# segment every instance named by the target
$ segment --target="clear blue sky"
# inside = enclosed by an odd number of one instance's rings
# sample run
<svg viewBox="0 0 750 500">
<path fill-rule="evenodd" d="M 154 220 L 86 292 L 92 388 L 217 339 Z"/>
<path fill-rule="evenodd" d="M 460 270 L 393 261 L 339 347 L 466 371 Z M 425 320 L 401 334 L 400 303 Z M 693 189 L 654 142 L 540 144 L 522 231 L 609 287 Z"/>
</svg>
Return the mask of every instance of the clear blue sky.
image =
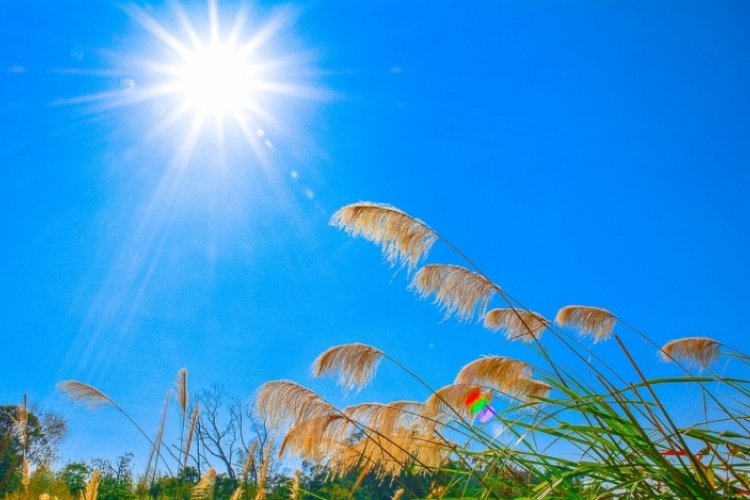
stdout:
<svg viewBox="0 0 750 500">
<path fill-rule="evenodd" d="M 64 449 L 65 459 L 111 458 L 130 450 L 143 460 L 148 447 L 128 422 L 109 410 L 91 414 L 64 401 L 53 390 L 59 380 L 76 379 L 95 385 L 114 398 L 148 429 L 156 429 L 162 400 L 180 367 L 188 367 L 193 390 L 217 383 L 244 399 L 266 380 L 291 378 L 337 400 L 333 382 L 309 380 L 309 363 L 328 346 L 355 341 L 373 344 L 403 361 L 437 387 L 451 382 L 459 367 L 485 353 L 534 360 L 524 345 L 509 344 L 475 324 L 460 325 L 406 291 L 406 276 L 385 266 L 375 246 L 326 225 L 336 208 L 361 200 L 390 203 L 427 222 L 475 260 L 496 282 L 529 307 L 551 319 L 566 304 L 606 307 L 660 343 L 683 336 L 709 336 L 749 352 L 750 341 L 742 326 L 750 301 L 750 168 L 750 5 L 746 2 L 586 2 L 506 1 L 501 2 L 319 1 L 296 4 L 286 12 L 267 2 L 251 5 L 246 39 L 280 15 L 291 23 L 271 37 L 258 53 L 278 64 L 273 77 L 293 91 L 258 95 L 266 115 L 246 115 L 257 140 L 249 141 L 227 120 L 222 149 L 213 121 L 204 124 L 186 161 L 177 157 L 192 122 L 191 113 L 159 128 L 181 99 L 175 94 L 132 102 L 163 77 L 144 61 L 174 64 L 177 55 L 132 16 L 143 11 L 186 44 L 188 39 L 171 4 L 125 10 L 108 1 L 6 1 L 0 19 L 0 336 L 0 404 L 19 402 L 23 394 L 68 418 L 73 432 Z M 374 385 L 343 401 L 421 399 L 427 396 L 415 382 L 385 364 Z M 181 4 L 200 37 L 208 33 L 205 1 Z M 649 373 L 669 372 L 638 339 L 631 342 Z M 239 12 L 235 3 L 219 2 L 221 38 Z M 444 248 L 436 247 L 430 261 L 460 263 Z"/>
</svg>

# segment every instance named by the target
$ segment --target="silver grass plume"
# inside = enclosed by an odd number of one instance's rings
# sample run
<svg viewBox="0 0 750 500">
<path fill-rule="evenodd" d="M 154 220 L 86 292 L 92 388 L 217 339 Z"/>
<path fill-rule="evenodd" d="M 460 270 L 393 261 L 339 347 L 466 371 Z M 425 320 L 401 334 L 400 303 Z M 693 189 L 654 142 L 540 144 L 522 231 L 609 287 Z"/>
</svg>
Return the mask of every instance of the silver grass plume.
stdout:
<svg viewBox="0 0 750 500">
<path fill-rule="evenodd" d="M 374 378 L 379 363 L 384 356 L 383 352 L 371 346 L 359 343 L 353 343 L 333 347 L 325 351 L 313 362 L 312 373 L 314 377 L 327 376 L 337 376 L 338 384 L 348 391 L 355 388 L 357 393 Z"/>
<path fill-rule="evenodd" d="M 589 336 L 593 337 L 595 343 L 601 341 L 606 340 L 611 336 L 617 320 L 614 314 L 604 309 L 590 306 L 571 305 L 561 308 L 556 315 L 555 322 L 561 326 L 567 326 L 576 329 L 581 336 Z"/>
<path fill-rule="evenodd" d="M 718 359 L 720 343 L 712 339 L 705 337 L 691 337 L 672 340 L 663 346 L 660 351 L 661 359 L 666 362 L 673 361 L 681 361 L 690 364 L 696 365 L 702 368 L 706 368 Z"/>
<path fill-rule="evenodd" d="M 216 471 L 212 466 L 206 472 L 199 482 L 192 488 L 191 495 L 191 500 L 212 500 L 213 496 L 216 477 Z"/>
<path fill-rule="evenodd" d="M 189 453 L 192 443 L 196 426 L 200 411 L 200 405 L 196 404 L 192 412 L 190 422 L 189 422 L 187 435 L 184 446 L 183 469 L 187 467 L 187 463 L 189 455 Z"/>
<path fill-rule="evenodd" d="M 454 384 L 471 384 L 488 385 L 496 388 L 506 394 L 516 394 L 523 390 L 526 383 L 530 378 L 532 373 L 532 367 L 527 363 L 506 357 L 494 356 L 489 356 L 477 359 L 463 366 L 456 377 Z"/>
<path fill-rule="evenodd" d="M 89 480 L 86 485 L 85 489 L 82 493 L 82 500 L 97 500 L 98 491 L 101 477 L 101 471 L 97 468 L 92 474 Z"/>
<path fill-rule="evenodd" d="M 397 264 L 407 267 L 410 272 L 427 254 L 437 238 L 436 233 L 420 220 L 413 218 L 404 212 L 386 204 L 379 204 L 367 202 L 360 202 L 343 207 L 333 214 L 330 224 L 336 227 L 343 228 L 352 236 L 360 236 L 380 246 L 387 261 L 393 266 Z"/>
<path fill-rule="evenodd" d="M 536 312 L 514 309 L 505 309 L 497 308 L 487 312 L 484 321 L 484 326 L 492 331 L 505 330 L 505 336 L 507 340 L 513 340 L 520 339 L 527 342 L 540 338 L 543 331 L 551 323 Z"/>
<path fill-rule="evenodd" d="M 434 294 L 436 303 L 444 310 L 446 319 L 454 314 L 459 320 L 470 320 L 476 312 L 482 317 L 492 296 L 499 288 L 482 276 L 460 266 L 452 265 L 431 264 L 423 267 L 417 272 L 409 286 L 410 290 L 415 290 L 421 298 L 427 298 Z"/>
</svg>

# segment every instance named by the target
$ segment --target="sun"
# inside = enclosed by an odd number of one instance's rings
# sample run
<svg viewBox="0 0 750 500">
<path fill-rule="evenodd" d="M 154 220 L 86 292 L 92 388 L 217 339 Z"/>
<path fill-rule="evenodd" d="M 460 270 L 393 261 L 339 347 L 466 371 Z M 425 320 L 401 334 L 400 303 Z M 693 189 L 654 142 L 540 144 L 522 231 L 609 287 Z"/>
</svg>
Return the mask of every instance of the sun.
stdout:
<svg viewBox="0 0 750 500">
<path fill-rule="evenodd" d="M 154 37 L 150 42 L 138 41 L 144 48 L 141 55 L 112 53 L 122 66 L 111 72 L 123 74 L 118 89 L 58 101 L 63 104 L 96 104 L 104 111 L 117 107 L 152 102 L 160 111 L 160 119 L 150 124 L 149 138 L 181 130 L 182 135 L 161 141 L 168 148 L 174 144 L 173 161 L 183 166 L 187 165 L 199 144 L 208 144 L 205 139 L 216 138 L 222 159 L 226 148 L 240 146 L 226 141 L 228 137 L 243 137 L 261 163 L 266 163 L 270 152 L 282 134 L 299 138 L 299 113 L 295 112 L 290 102 L 315 101 L 322 102 L 331 99 L 331 92 L 310 82 L 316 71 L 310 64 L 310 49 L 300 49 L 293 34 L 298 10 L 290 6 L 275 7 L 268 16 L 250 14 L 250 4 L 233 4 L 236 11 L 234 17 L 219 16 L 218 0 L 207 0 L 207 16 L 193 10 L 193 20 L 178 2 L 171 4 L 173 14 L 160 23 L 155 16 L 155 10 L 128 3 L 120 6 L 125 13 Z M 211 135 L 203 133 L 208 128 L 213 128 Z"/>
<path fill-rule="evenodd" d="M 254 89 L 256 83 L 254 67 L 244 54 L 231 45 L 219 43 L 196 49 L 187 56 L 183 65 L 176 68 L 175 90 L 182 95 L 185 105 L 203 114 L 212 114 L 218 117 L 235 116 L 244 109 L 252 106 Z"/>
</svg>

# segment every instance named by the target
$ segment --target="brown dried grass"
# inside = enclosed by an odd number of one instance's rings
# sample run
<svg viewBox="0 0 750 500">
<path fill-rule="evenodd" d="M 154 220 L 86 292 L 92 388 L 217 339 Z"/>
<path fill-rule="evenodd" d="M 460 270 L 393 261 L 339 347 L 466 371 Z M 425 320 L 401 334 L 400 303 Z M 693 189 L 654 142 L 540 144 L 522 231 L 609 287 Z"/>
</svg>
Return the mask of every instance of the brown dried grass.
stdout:
<svg viewBox="0 0 750 500">
<path fill-rule="evenodd" d="M 182 415 L 183 423 L 186 417 L 189 399 L 188 392 L 188 373 L 187 369 L 183 368 L 179 370 L 176 381 L 176 399 Z"/>
<path fill-rule="evenodd" d="M 617 319 L 612 313 L 604 309 L 590 306 L 571 305 L 561 308 L 556 315 L 555 322 L 561 326 L 567 326 L 576 329 L 581 336 L 589 336 L 593 337 L 595 343 L 600 341 L 607 340 L 611 335 L 614 329 Z"/>
<path fill-rule="evenodd" d="M 490 310 L 485 316 L 484 322 L 484 326 L 492 331 L 505 330 L 505 336 L 507 340 L 513 340 L 520 339 L 526 342 L 530 342 L 541 337 L 544 329 L 551 323 L 536 312 L 513 309 L 503 309 L 499 308 Z"/>
<path fill-rule="evenodd" d="M 424 223 L 389 205 L 366 202 L 360 202 L 343 207 L 333 214 L 330 224 L 336 227 L 343 228 L 352 236 L 360 236 L 376 244 L 380 245 L 384 256 L 392 266 L 398 264 L 407 266 L 410 271 L 425 257 L 434 243 L 437 239 L 437 234 Z"/>
<path fill-rule="evenodd" d="M 485 278 L 461 266 L 451 265 L 430 264 L 423 267 L 417 272 L 409 286 L 409 289 L 415 290 L 421 298 L 427 298 L 434 294 L 436 303 L 445 311 L 445 318 L 455 315 L 459 320 L 470 320 L 476 312 L 483 317 L 492 295 L 497 291 L 496 286 Z"/>
<path fill-rule="evenodd" d="M 720 343 L 712 339 L 705 337 L 691 337 L 672 340 L 662 347 L 660 353 L 661 359 L 666 362 L 673 361 L 680 361 L 690 365 L 696 365 L 702 368 L 707 368 L 714 362 L 718 360 Z"/>
<path fill-rule="evenodd" d="M 369 345 L 358 343 L 354 343 L 333 347 L 325 351 L 313 362 L 312 373 L 314 377 L 327 376 L 337 376 L 337 383 L 346 390 L 356 389 L 357 393 L 374 378 L 379 363 L 384 356 L 383 352 Z"/>
<path fill-rule="evenodd" d="M 206 472 L 197 484 L 192 488 L 190 496 L 191 500 L 212 500 L 213 496 L 216 478 L 216 470 L 211 466 Z"/>
<path fill-rule="evenodd" d="M 477 390 L 482 391 L 483 388 L 475 384 L 457 383 L 442 387 L 430 395 L 426 403 L 427 411 L 425 414 L 437 419 L 444 418 L 451 419 L 458 415 L 465 420 L 471 420 L 473 417 L 469 407 L 465 403 L 468 397 Z M 485 391 L 486 395 L 491 399 L 491 394 Z"/>
<path fill-rule="evenodd" d="M 481 357 L 463 366 L 455 378 L 455 384 L 471 384 L 488 385 L 497 389 L 506 394 L 513 394 L 521 392 L 532 375 L 532 367 L 527 363 L 506 357 L 496 356 Z"/>
<path fill-rule="evenodd" d="M 325 401 L 314 392 L 296 383 L 288 381 L 273 381 L 262 384 L 257 393 L 254 408 L 258 415 L 265 419 L 269 428 L 279 431 L 286 428 L 294 427 L 297 423 L 314 418 L 336 413 L 337 409 Z"/>
<path fill-rule="evenodd" d="M 89 409 L 95 409 L 103 405 L 108 405 L 113 406 L 119 409 L 118 405 L 104 393 L 90 385 L 81 382 L 70 380 L 72 381 L 63 381 L 57 384 L 57 388 L 67 397 L 73 401 L 84 405 Z"/>
</svg>

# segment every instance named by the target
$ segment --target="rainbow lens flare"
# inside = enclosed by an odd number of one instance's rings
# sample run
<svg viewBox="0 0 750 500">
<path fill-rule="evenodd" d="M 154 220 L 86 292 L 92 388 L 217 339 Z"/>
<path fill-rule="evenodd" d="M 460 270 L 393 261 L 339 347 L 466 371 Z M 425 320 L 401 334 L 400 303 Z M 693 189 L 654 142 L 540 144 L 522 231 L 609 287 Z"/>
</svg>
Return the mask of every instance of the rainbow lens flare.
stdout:
<svg viewBox="0 0 750 500">
<path fill-rule="evenodd" d="M 496 413 L 494 409 L 489 405 L 490 393 L 484 394 L 478 388 L 469 394 L 465 401 L 466 406 L 469 407 L 470 412 L 483 424 L 490 420 Z"/>
</svg>

